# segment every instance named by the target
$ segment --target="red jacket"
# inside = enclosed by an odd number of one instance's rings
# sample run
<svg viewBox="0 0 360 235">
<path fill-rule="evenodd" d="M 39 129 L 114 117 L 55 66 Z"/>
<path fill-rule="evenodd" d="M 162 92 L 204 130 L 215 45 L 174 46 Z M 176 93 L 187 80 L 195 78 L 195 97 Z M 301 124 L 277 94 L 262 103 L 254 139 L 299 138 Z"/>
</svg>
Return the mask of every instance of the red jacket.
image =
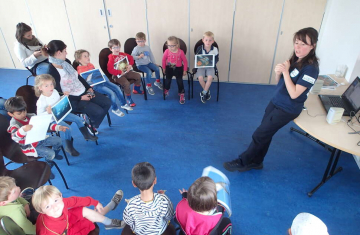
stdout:
<svg viewBox="0 0 360 235">
<path fill-rule="evenodd" d="M 178 204 L 176 208 L 176 217 L 183 231 L 188 235 L 208 235 L 211 231 L 216 225 L 222 217 L 222 212 L 219 212 L 213 215 L 202 215 L 191 209 L 186 198 L 183 198 Z"/>
<path fill-rule="evenodd" d="M 44 214 L 39 214 L 36 223 L 36 235 L 53 235 L 55 234 L 49 230 L 51 230 L 58 234 L 62 234 L 65 230 L 68 222 L 69 224 L 67 235 L 86 235 L 95 228 L 95 225 L 90 221 L 84 218 L 78 221 L 71 221 L 71 219 L 68 219 L 71 212 L 67 209 L 78 207 L 96 206 L 99 202 L 95 200 L 90 197 L 71 197 L 67 198 L 63 198 L 64 206 L 62 215 L 58 218 L 51 217 Z"/>
<path fill-rule="evenodd" d="M 120 51 L 119 55 L 115 55 L 111 54 L 108 56 L 109 60 L 107 65 L 107 69 L 110 74 L 115 75 L 119 75 L 123 73 L 121 72 L 123 71 L 114 69 L 114 64 L 120 60 L 121 60 L 125 57 L 127 57 L 130 65 L 132 65 L 134 64 L 134 60 L 132 56 L 128 54 L 121 52 Z"/>
</svg>

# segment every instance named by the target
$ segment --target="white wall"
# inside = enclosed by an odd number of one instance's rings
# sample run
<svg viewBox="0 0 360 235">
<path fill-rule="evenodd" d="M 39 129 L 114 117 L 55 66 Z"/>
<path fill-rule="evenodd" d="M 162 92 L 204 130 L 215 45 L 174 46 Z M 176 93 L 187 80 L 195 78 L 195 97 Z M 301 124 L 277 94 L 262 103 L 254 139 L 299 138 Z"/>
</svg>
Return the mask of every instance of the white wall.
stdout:
<svg viewBox="0 0 360 235">
<path fill-rule="evenodd" d="M 337 65 L 343 64 L 347 65 L 348 69 L 345 77 L 348 81 L 352 81 L 356 76 L 360 76 L 360 61 L 359 57 L 360 51 L 360 29 L 359 31 L 360 23 L 360 0 L 328 0 L 320 32 L 317 54 L 320 59 L 320 74 L 334 74 L 336 69 Z"/>
</svg>

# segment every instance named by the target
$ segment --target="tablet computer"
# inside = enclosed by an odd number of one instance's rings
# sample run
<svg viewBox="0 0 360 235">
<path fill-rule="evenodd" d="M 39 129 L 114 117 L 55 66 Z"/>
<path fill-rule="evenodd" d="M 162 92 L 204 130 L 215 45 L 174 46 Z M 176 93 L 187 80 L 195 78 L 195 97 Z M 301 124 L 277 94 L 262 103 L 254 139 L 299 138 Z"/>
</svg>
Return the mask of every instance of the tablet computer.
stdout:
<svg viewBox="0 0 360 235">
<path fill-rule="evenodd" d="M 91 70 L 84 72 L 80 74 L 91 87 L 92 85 L 92 87 L 98 84 L 102 83 L 106 81 L 102 74 L 101 73 L 99 69 L 94 69 L 92 70 Z"/>
<path fill-rule="evenodd" d="M 56 123 L 60 123 L 72 110 L 72 107 L 69 100 L 68 96 L 63 96 L 60 100 L 51 107 L 52 111 L 52 115 Z"/>
<path fill-rule="evenodd" d="M 200 55 L 195 55 L 195 68 L 206 68 L 215 67 L 215 55 L 213 54 L 202 54 Z"/>
</svg>

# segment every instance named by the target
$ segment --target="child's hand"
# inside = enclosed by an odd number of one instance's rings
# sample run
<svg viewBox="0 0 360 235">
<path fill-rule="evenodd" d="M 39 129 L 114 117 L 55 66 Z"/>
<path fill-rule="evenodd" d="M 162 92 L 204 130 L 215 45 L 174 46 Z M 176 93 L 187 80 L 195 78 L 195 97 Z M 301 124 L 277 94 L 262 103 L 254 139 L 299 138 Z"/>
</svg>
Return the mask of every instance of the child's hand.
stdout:
<svg viewBox="0 0 360 235">
<path fill-rule="evenodd" d="M 59 126 L 59 131 L 65 132 L 68 128 L 69 129 L 68 127 L 64 126 Z"/>
<path fill-rule="evenodd" d="M 47 113 L 50 114 L 52 113 L 52 110 L 50 104 L 46 109 Z"/>
<path fill-rule="evenodd" d="M 66 91 L 62 93 L 66 96 L 69 96 L 70 93 L 67 91 Z"/>
<path fill-rule="evenodd" d="M 101 214 L 102 214 L 102 213 L 104 209 L 103 205 L 99 202 L 95 208 L 95 210 Z"/>
<path fill-rule="evenodd" d="M 137 57 L 139 58 L 143 58 L 144 56 L 144 54 L 142 53 Z"/>
<path fill-rule="evenodd" d="M 33 126 L 31 125 L 26 125 L 22 127 L 25 132 L 27 132 L 31 130 Z"/>
<path fill-rule="evenodd" d="M 129 64 L 126 68 L 126 71 L 129 72 L 132 68 L 131 64 L 130 66 Z"/>
<path fill-rule="evenodd" d="M 183 76 L 186 76 L 187 75 L 187 71 L 183 71 Z"/>
<path fill-rule="evenodd" d="M 179 190 L 180 194 L 184 194 L 182 193 L 187 192 L 187 190 L 183 188 L 182 191 L 180 188 Z"/>
<path fill-rule="evenodd" d="M 25 213 L 26 211 L 26 216 L 29 217 L 30 215 L 30 211 L 29 204 L 25 204 L 27 205 L 24 205 Z"/>
<path fill-rule="evenodd" d="M 157 193 L 160 194 L 165 194 L 166 190 L 158 190 Z"/>
</svg>

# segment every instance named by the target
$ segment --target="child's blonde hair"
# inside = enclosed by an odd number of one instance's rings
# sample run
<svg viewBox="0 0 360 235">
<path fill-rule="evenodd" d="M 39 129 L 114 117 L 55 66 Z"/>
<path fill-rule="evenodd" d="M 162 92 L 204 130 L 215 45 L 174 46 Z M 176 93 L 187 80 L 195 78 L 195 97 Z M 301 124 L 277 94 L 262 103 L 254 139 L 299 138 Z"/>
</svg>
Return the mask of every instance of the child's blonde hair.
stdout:
<svg viewBox="0 0 360 235">
<path fill-rule="evenodd" d="M 50 197 L 55 196 L 62 196 L 61 192 L 54 186 L 50 185 L 45 185 L 47 186 L 42 186 L 38 188 L 35 192 L 32 197 L 32 204 L 37 212 L 42 213 L 42 205 L 46 204 L 49 200 Z"/>
<path fill-rule="evenodd" d="M 205 176 L 197 179 L 190 187 L 188 191 L 188 197 L 187 195 L 189 205 L 194 211 L 198 212 L 202 212 L 209 211 L 213 209 L 217 206 L 217 195 L 216 186 L 214 182 L 211 178 Z"/>
<path fill-rule="evenodd" d="M 146 35 L 142 32 L 138 32 L 135 37 L 137 39 L 142 39 L 146 40 Z"/>
<path fill-rule="evenodd" d="M 180 43 L 178 38 L 174 36 L 169 36 L 171 37 L 168 37 L 167 41 L 171 41 L 176 43 L 176 44 L 178 48 Z"/>
<path fill-rule="evenodd" d="M 88 53 L 89 57 L 90 55 L 90 54 L 87 50 L 81 49 L 77 50 L 76 50 L 74 54 L 75 60 L 77 62 L 80 64 L 79 60 L 80 60 L 83 53 Z"/>
<path fill-rule="evenodd" d="M 210 32 L 212 31 L 208 31 L 203 34 L 203 38 L 205 38 L 207 36 L 208 37 L 212 37 L 213 40 L 214 38 L 214 33 Z"/>
<path fill-rule="evenodd" d="M 42 92 L 41 92 L 40 88 L 46 80 L 47 81 L 52 81 L 52 82 L 55 88 L 56 84 L 55 79 L 49 74 L 42 74 L 37 76 L 36 75 L 34 88 L 35 90 L 35 94 L 38 98 L 40 96 Z"/>
<path fill-rule="evenodd" d="M 5 176 L 1 176 L 0 179 L 0 202 L 7 201 L 11 191 L 14 187 L 16 187 L 15 179 L 11 177 Z"/>
</svg>

